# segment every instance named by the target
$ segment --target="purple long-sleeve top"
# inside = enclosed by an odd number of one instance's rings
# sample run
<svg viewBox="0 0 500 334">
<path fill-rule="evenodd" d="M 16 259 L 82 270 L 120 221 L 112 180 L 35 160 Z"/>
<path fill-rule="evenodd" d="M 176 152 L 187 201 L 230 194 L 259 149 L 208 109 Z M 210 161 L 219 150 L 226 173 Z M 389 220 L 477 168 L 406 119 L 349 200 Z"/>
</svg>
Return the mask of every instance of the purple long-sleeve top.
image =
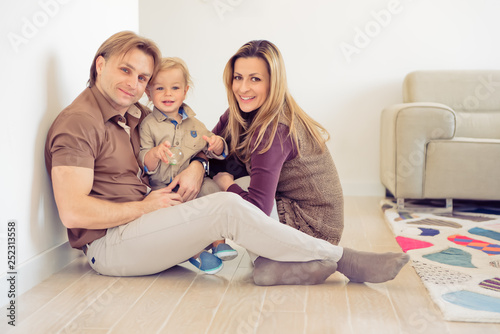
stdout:
<svg viewBox="0 0 500 334">
<path fill-rule="evenodd" d="M 276 191 L 282 167 L 285 162 L 294 159 L 297 154 L 297 150 L 291 137 L 289 135 L 289 127 L 280 123 L 273 138 L 269 138 L 270 134 L 270 130 L 268 129 L 263 139 L 257 148 L 251 155 L 250 185 L 248 191 L 244 191 L 241 187 L 236 184 L 230 186 L 227 191 L 235 193 L 239 195 L 246 200 L 255 205 L 268 215 L 270 215 L 274 204 Z M 212 132 L 217 135 L 221 135 L 226 126 L 228 121 L 229 111 L 226 111 L 221 117 Z M 249 113 L 241 113 L 247 122 L 251 123 L 257 111 Z M 267 152 L 261 154 L 259 153 L 268 143 L 272 139 L 272 144 L 270 148 Z M 257 130 L 251 142 L 252 147 L 255 143 L 258 132 Z"/>
</svg>

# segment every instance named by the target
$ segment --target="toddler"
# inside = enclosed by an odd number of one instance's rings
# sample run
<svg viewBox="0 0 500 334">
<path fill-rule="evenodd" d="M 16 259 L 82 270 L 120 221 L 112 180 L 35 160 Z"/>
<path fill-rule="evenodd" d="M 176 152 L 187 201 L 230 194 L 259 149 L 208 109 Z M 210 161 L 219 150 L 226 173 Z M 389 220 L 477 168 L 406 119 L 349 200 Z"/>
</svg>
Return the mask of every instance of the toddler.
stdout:
<svg viewBox="0 0 500 334">
<path fill-rule="evenodd" d="M 195 113 L 184 101 L 191 82 L 190 75 L 186 65 L 180 58 L 162 58 L 161 67 L 153 81 L 149 83 L 145 92 L 154 105 L 153 112 L 144 119 L 140 127 L 141 149 L 139 156 L 146 172 L 149 176 L 150 184 L 153 190 L 165 187 L 171 182 L 176 175 L 188 167 L 191 161 L 198 160 L 204 164 L 204 160 L 196 156 L 201 151 L 205 153 L 208 158 L 223 160 L 229 151 L 224 139 L 211 133 L 202 122 L 195 118 Z M 222 261 L 234 259 L 239 253 L 222 240 L 212 243 L 212 254 L 204 250 L 188 261 L 207 274 L 215 274 L 221 270 L 223 266 Z M 204 193 L 203 184 L 200 193 Z"/>
</svg>

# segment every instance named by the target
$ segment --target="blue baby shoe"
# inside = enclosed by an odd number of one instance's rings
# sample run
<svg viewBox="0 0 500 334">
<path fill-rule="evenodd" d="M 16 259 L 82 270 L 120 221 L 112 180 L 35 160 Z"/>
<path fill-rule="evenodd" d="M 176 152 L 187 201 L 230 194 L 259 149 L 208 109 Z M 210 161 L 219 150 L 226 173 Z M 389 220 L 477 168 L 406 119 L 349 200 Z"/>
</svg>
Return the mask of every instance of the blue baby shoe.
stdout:
<svg viewBox="0 0 500 334">
<path fill-rule="evenodd" d="M 215 274 L 222 270 L 223 266 L 222 260 L 210 253 L 204 251 L 200 254 L 199 258 L 195 259 L 194 257 L 189 259 L 189 262 L 202 271 L 207 274 Z"/>
<path fill-rule="evenodd" d="M 225 243 L 221 243 L 223 244 L 220 244 L 216 247 L 212 248 L 212 253 L 217 257 L 223 261 L 226 261 L 231 260 L 237 257 L 239 253 L 235 250 L 229 245 Z"/>
</svg>

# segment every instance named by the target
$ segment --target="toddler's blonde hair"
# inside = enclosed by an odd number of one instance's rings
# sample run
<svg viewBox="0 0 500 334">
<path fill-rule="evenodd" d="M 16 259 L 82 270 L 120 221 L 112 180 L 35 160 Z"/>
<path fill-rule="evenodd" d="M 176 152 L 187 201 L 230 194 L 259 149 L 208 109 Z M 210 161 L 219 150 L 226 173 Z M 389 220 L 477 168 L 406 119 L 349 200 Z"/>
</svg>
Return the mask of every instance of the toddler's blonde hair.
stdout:
<svg viewBox="0 0 500 334">
<path fill-rule="evenodd" d="M 192 87 L 193 85 L 192 79 L 187 66 L 185 62 L 181 59 L 177 57 L 165 57 L 161 59 L 161 60 L 158 72 L 171 69 L 177 68 L 181 70 L 182 71 L 186 86 Z"/>
</svg>

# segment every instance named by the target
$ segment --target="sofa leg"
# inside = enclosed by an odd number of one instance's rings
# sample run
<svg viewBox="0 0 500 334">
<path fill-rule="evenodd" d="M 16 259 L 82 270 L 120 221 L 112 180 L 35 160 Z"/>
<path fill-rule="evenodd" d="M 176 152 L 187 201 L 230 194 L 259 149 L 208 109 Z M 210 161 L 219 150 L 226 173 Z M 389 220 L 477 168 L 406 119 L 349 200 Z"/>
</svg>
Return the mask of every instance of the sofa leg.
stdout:
<svg viewBox="0 0 500 334">
<path fill-rule="evenodd" d="M 450 212 L 449 213 L 453 212 L 453 199 L 449 198 L 447 198 L 446 201 L 446 212 Z"/>
<path fill-rule="evenodd" d="M 404 211 L 405 207 L 404 207 L 405 202 L 404 198 L 399 198 L 398 196 L 397 201 L 397 208 L 399 212 Z"/>
</svg>

